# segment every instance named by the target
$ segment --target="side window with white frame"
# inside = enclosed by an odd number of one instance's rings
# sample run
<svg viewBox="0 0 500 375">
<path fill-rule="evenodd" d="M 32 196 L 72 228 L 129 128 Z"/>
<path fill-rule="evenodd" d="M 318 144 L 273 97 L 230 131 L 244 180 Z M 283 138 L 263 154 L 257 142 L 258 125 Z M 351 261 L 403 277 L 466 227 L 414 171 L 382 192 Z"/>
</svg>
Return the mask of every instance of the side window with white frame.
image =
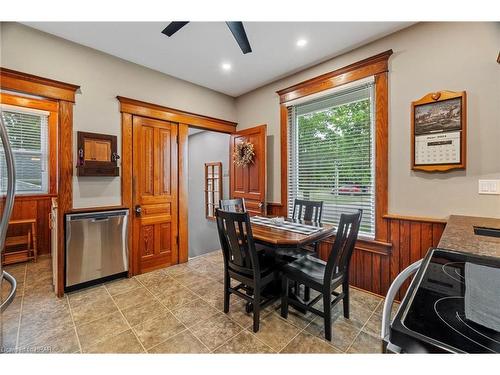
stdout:
<svg viewBox="0 0 500 375">
<path fill-rule="evenodd" d="M 47 194 L 49 189 L 48 132 L 48 124 L 49 112 L 21 107 L 6 105 L 1 105 L 1 115 L 7 130 L 14 157 L 16 173 L 16 194 Z M 0 193 L 5 195 L 7 184 L 7 175 L 4 150 L 0 149 Z"/>
<path fill-rule="evenodd" d="M 362 223 L 360 229 L 360 236 L 373 239 L 375 235 L 375 178 L 374 109 L 375 105 L 374 84 L 370 81 L 331 93 L 309 101 L 288 106 L 288 176 L 288 213 L 293 212 L 294 198 L 320 201 L 324 202 L 322 222 L 326 223 L 337 224 L 342 213 L 350 213 L 359 208 L 363 209 Z"/>
</svg>

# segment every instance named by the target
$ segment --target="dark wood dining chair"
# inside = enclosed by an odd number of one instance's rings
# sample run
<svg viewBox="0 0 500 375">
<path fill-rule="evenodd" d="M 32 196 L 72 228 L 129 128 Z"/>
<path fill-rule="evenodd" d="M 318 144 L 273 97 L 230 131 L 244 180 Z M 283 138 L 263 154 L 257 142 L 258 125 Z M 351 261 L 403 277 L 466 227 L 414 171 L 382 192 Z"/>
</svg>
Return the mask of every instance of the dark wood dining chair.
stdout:
<svg viewBox="0 0 500 375">
<path fill-rule="evenodd" d="M 342 214 L 340 220 L 334 243 L 327 262 L 308 255 L 282 267 L 282 287 L 281 316 L 287 318 L 289 304 L 303 310 L 308 310 L 324 318 L 326 340 L 331 341 L 331 309 L 342 300 L 343 302 L 344 317 L 349 319 L 349 265 L 358 235 L 363 210 L 359 210 L 353 214 Z M 297 282 L 321 293 L 309 302 L 303 302 L 298 298 L 293 299 L 289 298 L 289 281 Z M 323 301 L 323 312 L 313 307 L 322 297 Z M 343 286 L 341 292 L 335 291 L 339 286 Z"/>
<path fill-rule="evenodd" d="M 276 280 L 273 259 L 259 254 L 256 250 L 253 238 L 249 213 L 229 212 L 217 209 L 215 213 L 219 237 L 223 253 L 224 265 L 224 312 L 229 313 L 230 294 L 234 294 L 250 303 L 253 309 L 253 331 L 258 333 L 260 320 L 260 312 L 277 299 L 272 296 L 267 298 L 263 295 L 264 288 Z M 240 284 L 231 288 L 231 279 L 237 280 Z"/>
<path fill-rule="evenodd" d="M 323 208 L 323 201 L 312 201 L 295 199 L 293 211 L 291 219 L 310 222 L 321 223 Z M 288 249 L 281 249 L 276 253 L 279 255 L 288 258 L 292 258 L 296 259 L 306 255 L 310 255 L 313 253 L 317 253 L 318 247 L 318 243 L 314 243 L 301 249 L 296 249 L 292 250 Z"/>
<path fill-rule="evenodd" d="M 292 215 L 292 219 L 302 221 L 321 223 L 323 208 L 323 201 L 315 201 L 295 199 Z M 299 249 L 279 249 L 276 254 L 286 261 L 292 261 L 307 255 L 312 255 L 317 256 L 319 243 L 316 242 Z M 304 300 L 308 301 L 310 297 L 310 290 L 306 285 L 304 288 Z M 294 286 L 297 295 L 299 290 L 299 283 L 295 283 Z"/>
<path fill-rule="evenodd" d="M 323 201 L 313 201 L 294 199 L 294 207 L 292 215 L 293 219 L 311 222 L 317 223 L 321 223 L 323 210 Z M 317 254 L 318 252 L 318 244 L 317 242 L 302 249 Z"/>
<path fill-rule="evenodd" d="M 219 208 L 223 210 L 223 211 L 232 212 L 246 212 L 245 201 L 244 203 L 244 198 L 237 198 L 233 199 L 219 200 Z"/>
<path fill-rule="evenodd" d="M 323 201 L 315 201 L 295 199 L 294 202 L 294 206 L 292 215 L 292 219 L 314 222 L 321 222 L 322 215 L 323 209 Z"/>
</svg>

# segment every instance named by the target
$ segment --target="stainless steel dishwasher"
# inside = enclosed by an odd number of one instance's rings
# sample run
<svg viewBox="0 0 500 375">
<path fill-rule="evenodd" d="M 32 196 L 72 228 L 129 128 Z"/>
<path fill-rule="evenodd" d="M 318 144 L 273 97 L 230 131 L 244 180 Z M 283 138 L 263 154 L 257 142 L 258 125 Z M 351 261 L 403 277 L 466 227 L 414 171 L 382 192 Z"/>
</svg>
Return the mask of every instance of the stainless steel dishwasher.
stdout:
<svg viewBox="0 0 500 375">
<path fill-rule="evenodd" d="M 128 209 L 119 210 L 70 214 L 66 214 L 66 247 L 65 270 L 65 291 L 70 291 L 126 275 L 128 270 Z"/>
</svg>

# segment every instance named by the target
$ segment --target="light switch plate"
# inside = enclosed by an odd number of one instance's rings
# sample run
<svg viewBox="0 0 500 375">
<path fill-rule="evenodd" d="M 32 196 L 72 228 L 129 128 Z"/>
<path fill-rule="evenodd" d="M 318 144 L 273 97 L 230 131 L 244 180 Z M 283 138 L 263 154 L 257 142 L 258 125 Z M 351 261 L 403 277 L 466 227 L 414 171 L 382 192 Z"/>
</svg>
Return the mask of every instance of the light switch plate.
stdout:
<svg viewBox="0 0 500 375">
<path fill-rule="evenodd" d="M 479 180 L 479 187 L 478 192 L 479 194 L 500 195 L 500 180 Z"/>
</svg>

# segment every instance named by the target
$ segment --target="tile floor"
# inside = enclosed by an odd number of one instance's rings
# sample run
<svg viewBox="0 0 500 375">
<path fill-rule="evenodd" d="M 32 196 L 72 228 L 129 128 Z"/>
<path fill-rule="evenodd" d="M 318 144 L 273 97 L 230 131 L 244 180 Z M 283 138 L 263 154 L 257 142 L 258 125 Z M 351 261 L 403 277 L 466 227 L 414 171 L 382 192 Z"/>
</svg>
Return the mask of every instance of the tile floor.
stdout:
<svg viewBox="0 0 500 375">
<path fill-rule="evenodd" d="M 58 353 L 315 353 L 380 353 L 381 343 L 379 338 L 382 298 L 351 288 L 351 320 L 343 319 L 341 305 L 336 308 L 332 325 L 332 342 L 324 341 L 322 319 L 311 314 L 302 315 L 291 309 L 287 321 L 279 316 L 279 302 L 267 308 L 262 314 L 260 331 L 255 334 L 251 331 L 252 316 L 245 313 L 244 304 L 238 297 L 232 296 L 229 314 L 222 313 L 222 253 L 218 251 L 191 260 L 187 263 L 152 272 L 128 279 L 117 280 L 66 295 L 60 300 L 52 292 L 50 258 L 41 258 L 38 262 L 6 267 L 18 279 L 18 292 L 15 300 L 2 315 L 3 352 Z M 8 290 L 2 290 L 5 296 Z"/>
</svg>

